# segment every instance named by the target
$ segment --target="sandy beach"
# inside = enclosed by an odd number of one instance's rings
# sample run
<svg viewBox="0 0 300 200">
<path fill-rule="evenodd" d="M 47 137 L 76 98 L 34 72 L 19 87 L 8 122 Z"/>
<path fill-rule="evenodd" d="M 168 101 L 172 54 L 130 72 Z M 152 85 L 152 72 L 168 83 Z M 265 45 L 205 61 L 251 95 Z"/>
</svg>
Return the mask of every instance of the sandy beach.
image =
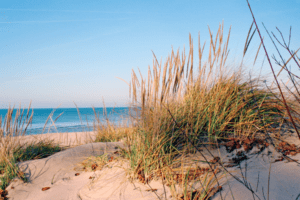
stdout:
<svg viewBox="0 0 300 200">
<path fill-rule="evenodd" d="M 52 141 L 62 147 L 72 147 L 84 144 L 90 143 L 95 140 L 96 136 L 96 132 L 90 131 L 92 132 L 76 132 L 56 133 L 51 133 L 32 135 L 18 136 L 20 142 L 23 143 L 29 143 L 35 141 L 40 141 L 45 140 Z"/>
<path fill-rule="evenodd" d="M 295 33 L 299 32 L 300 1 L 264 1 L 252 0 L 236 1 L 96 1 L 35 1 L 1 1 L 0 12 L 0 28 L 2 36 L 0 72 L 0 200 L 300 200 L 300 71 L 300 41 Z"/>
<path fill-rule="evenodd" d="M 120 142 L 107 142 L 91 143 L 95 137 L 95 132 L 74 132 L 70 133 L 61 133 L 21 136 L 19 136 L 21 143 L 45 140 L 51 140 L 63 147 L 72 147 L 43 159 L 25 161 L 19 164 L 20 169 L 24 172 L 29 181 L 26 183 L 16 177 L 7 188 L 8 193 L 7 198 L 14 200 L 24 199 L 29 200 L 42 200 L 60 199 L 64 200 L 110 199 L 157 199 L 157 194 L 162 197 L 164 194 L 164 188 L 160 182 L 154 181 L 148 186 L 137 182 L 134 184 L 128 180 L 127 173 L 128 163 L 123 161 L 117 161 L 113 162 L 102 170 L 92 171 L 83 170 L 81 166 L 82 161 L 92 156 L 100 156 L 105 154 L 109 157 L 113 155 L 120 147 L 124 148 L 124 144 Z M 152 188 L 160 188 L 155 192 L 149 192 Z"/>
<path fill-rule="evenodd" d="M 15 178 L 7 188 L 9 199 L 16 200 L 22 199 L 27 200 L 50 200 L 54 199 L 71 200 L 93 200 L 116 199 L 126 199 L 130 200 L 135 199 L 174 199 L 171 195 L 168 187 L 164 187 L 160 181 L 153 180 L 148 184 L 143 184 L 136 180 L 129 181 L 127 171 L 129 163 L 125 160 L 116 160 L 108 164 L 102 170 L 90 171 L 84 170 L 80 167 L 80 163 L 88 157 L 106 155 L 110 157 L 115 155 L 119 148 L 123 148 L 124 144 L 120 142 L 111 142 L 87 143 L 86 136 L 93 137 L 93 133 L 69 133 L 67 134 L 54 134 L 23 137 L 28 141 L 37 137 L 41 139 L 46 137 L 58 142 L 62 142 L 62 145 L 78 144 L 79 139 L 87 144 L 80 145 L 57 153 L 47 158 L 22 162 L 18 165 L 25 173 L 29 182 L 25 183 L 19 179 Z M 269 194 L 269 199 L 279 199 L 283 200 L 294 199 L 299 199 L 300 192 L 299 188 L 300 170 L 300 166 L 298 163 L 285 160 L 278 162 L 273 162 L 281 155 L 270 146 L 258 154 L 255 148 L 246 154 L 248 159 L 242 162 L 240 166 L 226 168 L 238 178 L 243 181 L 243 176 L 246 176 L 247 183 L 249 187 L 256 191 L 255 199 L 264 199 Z M 219 180 L 223 190 L 213 196 L 212 199 L 253 199 L 253 194 L 245 186 L 227 174 L 226 177 Z M 237 152 L 227 153 L 224 146 L 219 149 L 212 150 L 213 156 L 220 156 L 223 161 L 227 160 L 235 156 Z M 290 143 L 300 147 L 300 142 L 294 133 L 284 139 Z M 300 160 L 300 154 L 290 157 L 295 160 Z M 208 152 L 202 152 L 209 158 Z M 268 188 L 269 180 L 270 184 Z"/>
</svg>

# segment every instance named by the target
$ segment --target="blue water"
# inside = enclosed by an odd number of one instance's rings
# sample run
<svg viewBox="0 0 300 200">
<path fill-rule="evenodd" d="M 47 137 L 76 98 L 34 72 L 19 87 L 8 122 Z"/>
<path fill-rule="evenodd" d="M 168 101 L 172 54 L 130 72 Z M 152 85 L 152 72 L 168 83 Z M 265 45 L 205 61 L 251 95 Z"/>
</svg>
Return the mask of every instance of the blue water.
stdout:
<svg viewBox="0 0 300 200">
<path fill-rule="evenodd" d="M 60 108 L 56 109 L 48 108 L 44 109 L 40 108 L 41 109 L 33 109 L 33 117 L 32 124 L 28 128 L 25 135 L 30 135 L 46 133 L 67 132 L 74 132 L 93 131 L 95 127 L 93 126 L 96 121 L 95 113 L 92 108 L 79 108 L 80 118 L 76 108 Z M 101 123 L 105 124 L 106 116 L 108 117 L 109 121 L 116 125 L 120 123 L 124 123 L 128 119 L 129 113 L 129 107 L 124 107 L 112 108 L 108 107 L 106 110 L 107 115 L 103 114 L 104 108 L 95 108 L 97 116 Z M 7 109 L 0 109 L 0 116 L 2 117 L 2 121 L 4 121 L 5 116 L 7 113 Z M 48 117 L 53 111 L 52 120 L 55 121 L 55 127 L 53 126 L 53 122 L 49 119 L 43 132 L 44 127 Z M 17 109 L 14 109 L 13 118 L 15 116 Z M 25 117 L 28 110 L 24 108 Z M 30 110 L 31 115 L 32 110 Z"/>
</svg>

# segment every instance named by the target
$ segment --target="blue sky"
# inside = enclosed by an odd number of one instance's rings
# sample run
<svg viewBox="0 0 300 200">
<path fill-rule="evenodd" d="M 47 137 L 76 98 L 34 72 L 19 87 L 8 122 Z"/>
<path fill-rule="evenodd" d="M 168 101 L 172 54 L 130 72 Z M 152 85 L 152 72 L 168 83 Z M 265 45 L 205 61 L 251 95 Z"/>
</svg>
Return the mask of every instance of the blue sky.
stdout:
<svg viewBox="0 0 300 200">
<path fill-rule="evenodd" d="M 59 106 L 64 107 L 74 107 L 73 101 L 80 107 L 102 106 L 102 98 L 108 106 L 126 106 L 129 100 L 129 90 L 127 85 L 116 77 L 129 81 L 131 76 L 131 70 L 139 67 L 144 75 L 152 61 L 152 50 L 159 59 L 165 59 L 171 51 L 172 46 L 176 49 L 188 48 L 188 37 L 191 32 L 196 48 L 198 35 L 200 31 L 202 42 L 209 39 L 208 25 L 215 34 L 220 23 L 224 22 L 224 31 L 226 35 L 231 25 L 230 52 L 229 61 L 238 59 L 242 55 L 242 51 L 252 19 L 246 0 L 201 0 L 193 1 L 189 0 L 181 1 L 175 0 L 171 1 L 151 0 L 136 1 L 90 0 L 86 1 L 70 0 L 59 1 L 55 0 L 48 1 L 26 0 L 1 0 L 0 8 L 0 108 L 6 108 L 9 104 L 17 106 L 21 103 L 25 108 L 31 100 L 33 108 L 50 108 Z M 276 31 L 276 25 L 287 38 L 290 26 L 292 26 L 292 41 L 291 48 L 295 50 L 300 47 L 299 33 L 300 5 L 300 0 L 279 1 L 269 0 L 250 0 L 250 4 L 264 36 L 269 40 L 266 33 L 263 29 L 261 22 L 265 24 L 270 31 Z M 254 55 L 259 44 L 257 34 L 248 53 Z M 276 53 L 270 42 L 266 41 L 267 47 L 272 53 Z M 269 68 L 267 64 L 263 69 L 266 74 Z"/>
</svg>

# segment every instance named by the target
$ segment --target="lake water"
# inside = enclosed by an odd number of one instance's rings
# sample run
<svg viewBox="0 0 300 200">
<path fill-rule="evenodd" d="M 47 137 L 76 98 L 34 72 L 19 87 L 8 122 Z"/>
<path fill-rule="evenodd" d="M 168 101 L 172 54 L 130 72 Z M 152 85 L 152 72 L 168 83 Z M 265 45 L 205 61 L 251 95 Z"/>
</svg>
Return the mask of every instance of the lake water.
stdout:
<svg viewBox="0 0 300 200">
<path fill-rule="evenodd" d="M 98 118 L 101 122 L 105 124 L 106 119 L 103 108 L 95 108 L 95 111 L 91 108 L 79 108 L 80 118 L 76 108 L 60 108 L 56 109 L 48 108 L 33 109 L 33 118 L 32 123 L 27 130 L 26 135 L 60 132 L 76 132 L 93 131 L 94 127 L 93 127 L 96 118 L 94 113 L 96 112 Z M 121 122 L 125 122 L 129 115 L 129 107 L 122 107 L 112 108 L 108 107 L 106 110 L 109 121 L 117 125 Z M 0 116 L 2 117 L 2 121 L 4 121 L 5 116 L 7 113 L 7 109 L 0 109 Z M 46 125 L 46 127 L 43 132 L 44 127 L 48 117 L 54 110 L 54 112 L 51 118 Z M 14 109 L 13 117 L 14 119 L 17 109 Z M 28 110 L 24 108 L 25 117 Z M 54 128 L 52 120 L 55 121 L 55 126 Z M 30 109 L 30 114 L 32 112 Z M 59 118 L 56 120 L 57 116 Z"/>
</svg>

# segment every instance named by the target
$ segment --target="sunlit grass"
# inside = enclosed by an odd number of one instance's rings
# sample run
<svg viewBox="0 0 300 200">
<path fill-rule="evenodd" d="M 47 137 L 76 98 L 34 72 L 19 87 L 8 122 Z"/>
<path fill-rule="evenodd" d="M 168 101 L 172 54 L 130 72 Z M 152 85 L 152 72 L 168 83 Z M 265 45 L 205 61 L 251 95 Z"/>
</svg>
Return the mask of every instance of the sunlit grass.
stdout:
<svg viewBox="0 0 300 200">
<path fill-rule="evenodd" d="M 190 35 L 190 48 L 188 57 L 183 53 L 172 51 L 164 64 L 158 62 L 155 56 L 152 69 L 149 68 L 148 75 L 145 79 L 140 72 L 140 79 L 133 70 L 130 87 L 133 109 L 135 113 L 140 113 L 139 118 L 133 120 L 137 121 L 136 132 L 128 137 L 129 148 L 123 152 L 123 156 L 130 160 L 131 176 L 146 182 L 150 180 L 153 175 L 159 172 L 172 189 L 173 197 L 178 192 L 177 185 L 172 180 L 174 166 L 183 161 L 175 159 L 185 154 L 185 149 L 196 151 L 195 146 L 216 143 L 221 139 L 228 138 L 243 138 L 247 137 L 254 138 L 258 134 L 262 134 L 272 130 L 277 127 L 285 121 L 286 113 L 285 108 L 281 100 L 277 98 L 278 93 L 265 87 L 259 78 L 250 78 L 245 75 L 243 65 L 229 66 L 225 63 L 229 52 L 228 45 L 230 31 L 225 41 L 223 34 L 223 25 L 220 26 L 214 39 L 210 30 L 209 52 L 207 60 L 203 61 L 204 44 L 202 47 L 199 39 L 198 50 L 199 66 L 195 71 L 193 41 Z M 200 183 L 199 195 L 200 199 L 207 199 L 207 192 L 218 182 L 215 174 L 204 188 L 205 179 L 197 177 L 193 181 Z M 184 199 L 188 199 L 187 194 L 192 195 L 193 188 L 187 179 L 180 187 L 185 190 Z"/>
<path fill-rule="evenodd" d="M 13 108 L 9 108 L 5 117 L 4 121 L 0 120 L 1 127 L 0 128 L 0 181 L 0 188 L 4 190 L 15 177 L 19 177 L 21 180 L 25 181 L 27 180 L 25 174 L 20 170 L 18 166 L 18 162 L 36 159 L 44 158 L 53 154 L 63 149 L 58 146 L 58 145 L 53 143 L 53 141 L 45 140 L 26 142 L 21 142 L 21 136 L 24 136 L 27 128 L 28 128 L 32 121 L 33 111 L 32 111 L 30 116 L 30 105 L 28 111 L 24 117 L 24 110 L 19 109 L 15 110 Z M 15 117 L 13 117 L 13 112 L 16 112 Z"/>
<path fill-rule="evenodd" d="M 254 138 L 258 135 L 265 134 L 284 123 L 289 121 L 286 106 L 289 106 L 295 122 L 299 125 L 299 100 L 297 91 L 287 90 L 292 94 L 292 98 L 286 98 L 286 104 L 280 99 L 278 91 L 272 88 L 266 88 L 261 80 L 257 77 L 251 78 L 245 75 L 245 70 L 243 63 L 236 66 L 230 66 L 226 63 L 229 51 L 228 46 L 230 34 L 225 38 L 223 32 L 223 25 L 220 25 L 215 38 L 209 28 L 210 36 L 208 58 L 204 61 L 203 57 L 205 46 L 200 43 L 200 36 L 198 46 L 198 66 L 194 66 L 194 52 L 193 41 L 190 35 L 190 47 L 188 56 L 185 55 L 185 51 L 176 53 L 172 51 L 164 64 L 158 62 L 154 54 L 154 63 L 146 78 L 140 72 L 140 78 L 133 70 L 130 85 L 130 92 L 132 100 L 131 111 L 134 115 L 125 122 L 117 125 L 111 122 L 109 116 L 104 111 L 104 120 L 100 120 L 94 109 L 95 117 L 94 130 L 97 134 L 94 142 L 114 142 L 121 141 L 125 143 L 126 147 L 120 151 L 121 156 L 128 160 L 130 168 L 128 170 L 131 179 L 136 179 L 146 184 L 155 178 L 161 180 L 162 184 L 171 188 L 172 196 L 182 199 L 207 199 L 220 189 L 218 179 L 224 176 L 215 169 L 201 169 L 197 164 L 188 167 L 184 166 L 189 153 L 198 151 L 197 147 L 201 147 L 205 144 L 216 144 L 223 139 L 234 138 Z M 14 177 L 18 177 L 26 182 L 25 174 L 18 168 L 18 162 L 35 159 L 44 158 L 63 149 L 51 141 L 35 141 L 31 143 L 21 144 L 18 136 L 24 136 L 28 127 L 32 121 L 32 116 L 29 111 L 25 114 L 20 109 L 16 111 L 16 117 L 12 119 L 13 109 L 9 109 L 4 120 L 0 119 L 0 188 L 5 189 Z M 82 163 L 84 167 L 94 169 L 103 167 L 108 161 L 107 154 L 102 156 L 89 157 Z M 246 43 L 244 54 L 248 49 Z"/>
</svg>

